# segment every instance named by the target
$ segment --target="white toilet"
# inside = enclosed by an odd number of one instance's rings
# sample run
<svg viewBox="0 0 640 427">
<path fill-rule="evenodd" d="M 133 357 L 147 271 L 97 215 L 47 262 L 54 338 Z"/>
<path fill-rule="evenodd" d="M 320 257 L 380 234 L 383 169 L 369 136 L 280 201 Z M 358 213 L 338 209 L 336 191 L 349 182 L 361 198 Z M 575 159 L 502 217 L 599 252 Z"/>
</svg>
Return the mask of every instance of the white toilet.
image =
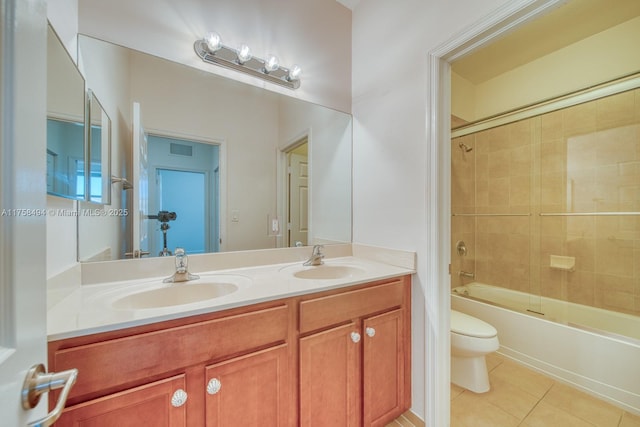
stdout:
<svg viewBox="0 0 640 427">
<path fill-rule="evenodd" d="M 457 311 L 451 310 L 451 382 L 476 393 L 483 393 L 489 391 L 490 387 L 485 358 L 486 354 L 496 351 L 499 347 L 499 343 L 496 329 L 491 325 L 479 319 Z"/>
</svg>

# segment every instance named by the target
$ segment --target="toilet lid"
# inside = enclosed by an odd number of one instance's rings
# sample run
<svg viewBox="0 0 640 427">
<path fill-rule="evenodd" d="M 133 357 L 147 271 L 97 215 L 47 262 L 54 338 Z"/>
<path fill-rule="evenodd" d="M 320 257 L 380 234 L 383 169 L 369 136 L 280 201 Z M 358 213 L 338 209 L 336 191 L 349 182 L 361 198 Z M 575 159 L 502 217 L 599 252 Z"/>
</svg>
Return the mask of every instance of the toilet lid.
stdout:
<svg viewBox="0 0 640 427">
<path fill-rule="evenodd" d="M 451 331 L 457 334 L 481 338 L 491 338 L 497 335 L 497 330 L 491 325 L 481 320 L 463 313 L 451 309 Z"/>
</svg>

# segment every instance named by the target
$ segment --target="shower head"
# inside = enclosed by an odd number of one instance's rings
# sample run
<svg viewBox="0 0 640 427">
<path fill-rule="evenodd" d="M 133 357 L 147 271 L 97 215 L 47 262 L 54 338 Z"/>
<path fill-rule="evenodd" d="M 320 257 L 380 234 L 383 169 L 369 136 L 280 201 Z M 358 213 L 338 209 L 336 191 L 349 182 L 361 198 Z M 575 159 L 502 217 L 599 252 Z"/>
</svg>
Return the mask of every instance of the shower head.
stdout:
<svg viewBox="0 0 640 427">
<path fill-rule="evenodd" d="M 468 146 L 462 142 L 459 142 L 459 147 L 465 152 L 469 152 L 473 150 L 473 148 Z"/>
</svg>

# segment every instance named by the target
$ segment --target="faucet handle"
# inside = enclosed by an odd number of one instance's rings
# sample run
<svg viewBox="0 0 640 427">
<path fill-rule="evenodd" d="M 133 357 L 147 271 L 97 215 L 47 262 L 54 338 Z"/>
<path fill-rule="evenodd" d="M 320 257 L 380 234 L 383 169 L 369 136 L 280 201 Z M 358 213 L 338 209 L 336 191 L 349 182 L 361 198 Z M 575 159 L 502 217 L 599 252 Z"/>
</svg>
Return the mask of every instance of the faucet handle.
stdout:
<svg viewBox="0 0 640 427">
<path fill-rule="evenodd" d="M 315 255 L 321 255 L 323 256 L 321 252 L 324 247 L 323 245 L 314 245 L 313 247 L 312 254 Z"/>
<path fill-rule="evenodd" d="M 184 273 L 187 271 L 188 263 L 188 259 L 185 251 L 184 248 L 177 247 L 174 252 L 175 254 L 175 261 L 176 271 L 179 273 Z"/>
</svg>

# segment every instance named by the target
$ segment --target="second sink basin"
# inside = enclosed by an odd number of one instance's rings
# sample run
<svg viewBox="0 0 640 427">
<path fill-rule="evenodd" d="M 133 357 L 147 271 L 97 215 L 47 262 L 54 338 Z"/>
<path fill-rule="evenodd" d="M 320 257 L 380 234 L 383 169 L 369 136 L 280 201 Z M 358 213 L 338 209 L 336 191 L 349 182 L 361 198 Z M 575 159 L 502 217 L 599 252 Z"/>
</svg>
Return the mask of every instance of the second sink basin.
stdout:
<svg viewBox="0 0 640 427">
<path fill-rule="evenodd" d="M 307 267 L 299 265 L 287 267 L 283 269 L 290 272 L 294 277 L 302 279 L 320 280 L 343 279 L 360 275 L 366 272 L 364 269 L 359 267 L 350 265 L 328 264 L 323 264 L 319 266 L 307 266 Z"/>
<path fill-rule="evenodd" d="M 223 277 L 199 279 L 192 281 L 158 285 L 150 289 L 128 294 L 116 299 L 112 302 L 111 307 L 120 310 L 129 310 L 152 309 L 163 308 L 198 303 L 222 297 L 230 294 L 245 286 L 250 281 L 247 277 L 231 276 Z"/>
</svg>

